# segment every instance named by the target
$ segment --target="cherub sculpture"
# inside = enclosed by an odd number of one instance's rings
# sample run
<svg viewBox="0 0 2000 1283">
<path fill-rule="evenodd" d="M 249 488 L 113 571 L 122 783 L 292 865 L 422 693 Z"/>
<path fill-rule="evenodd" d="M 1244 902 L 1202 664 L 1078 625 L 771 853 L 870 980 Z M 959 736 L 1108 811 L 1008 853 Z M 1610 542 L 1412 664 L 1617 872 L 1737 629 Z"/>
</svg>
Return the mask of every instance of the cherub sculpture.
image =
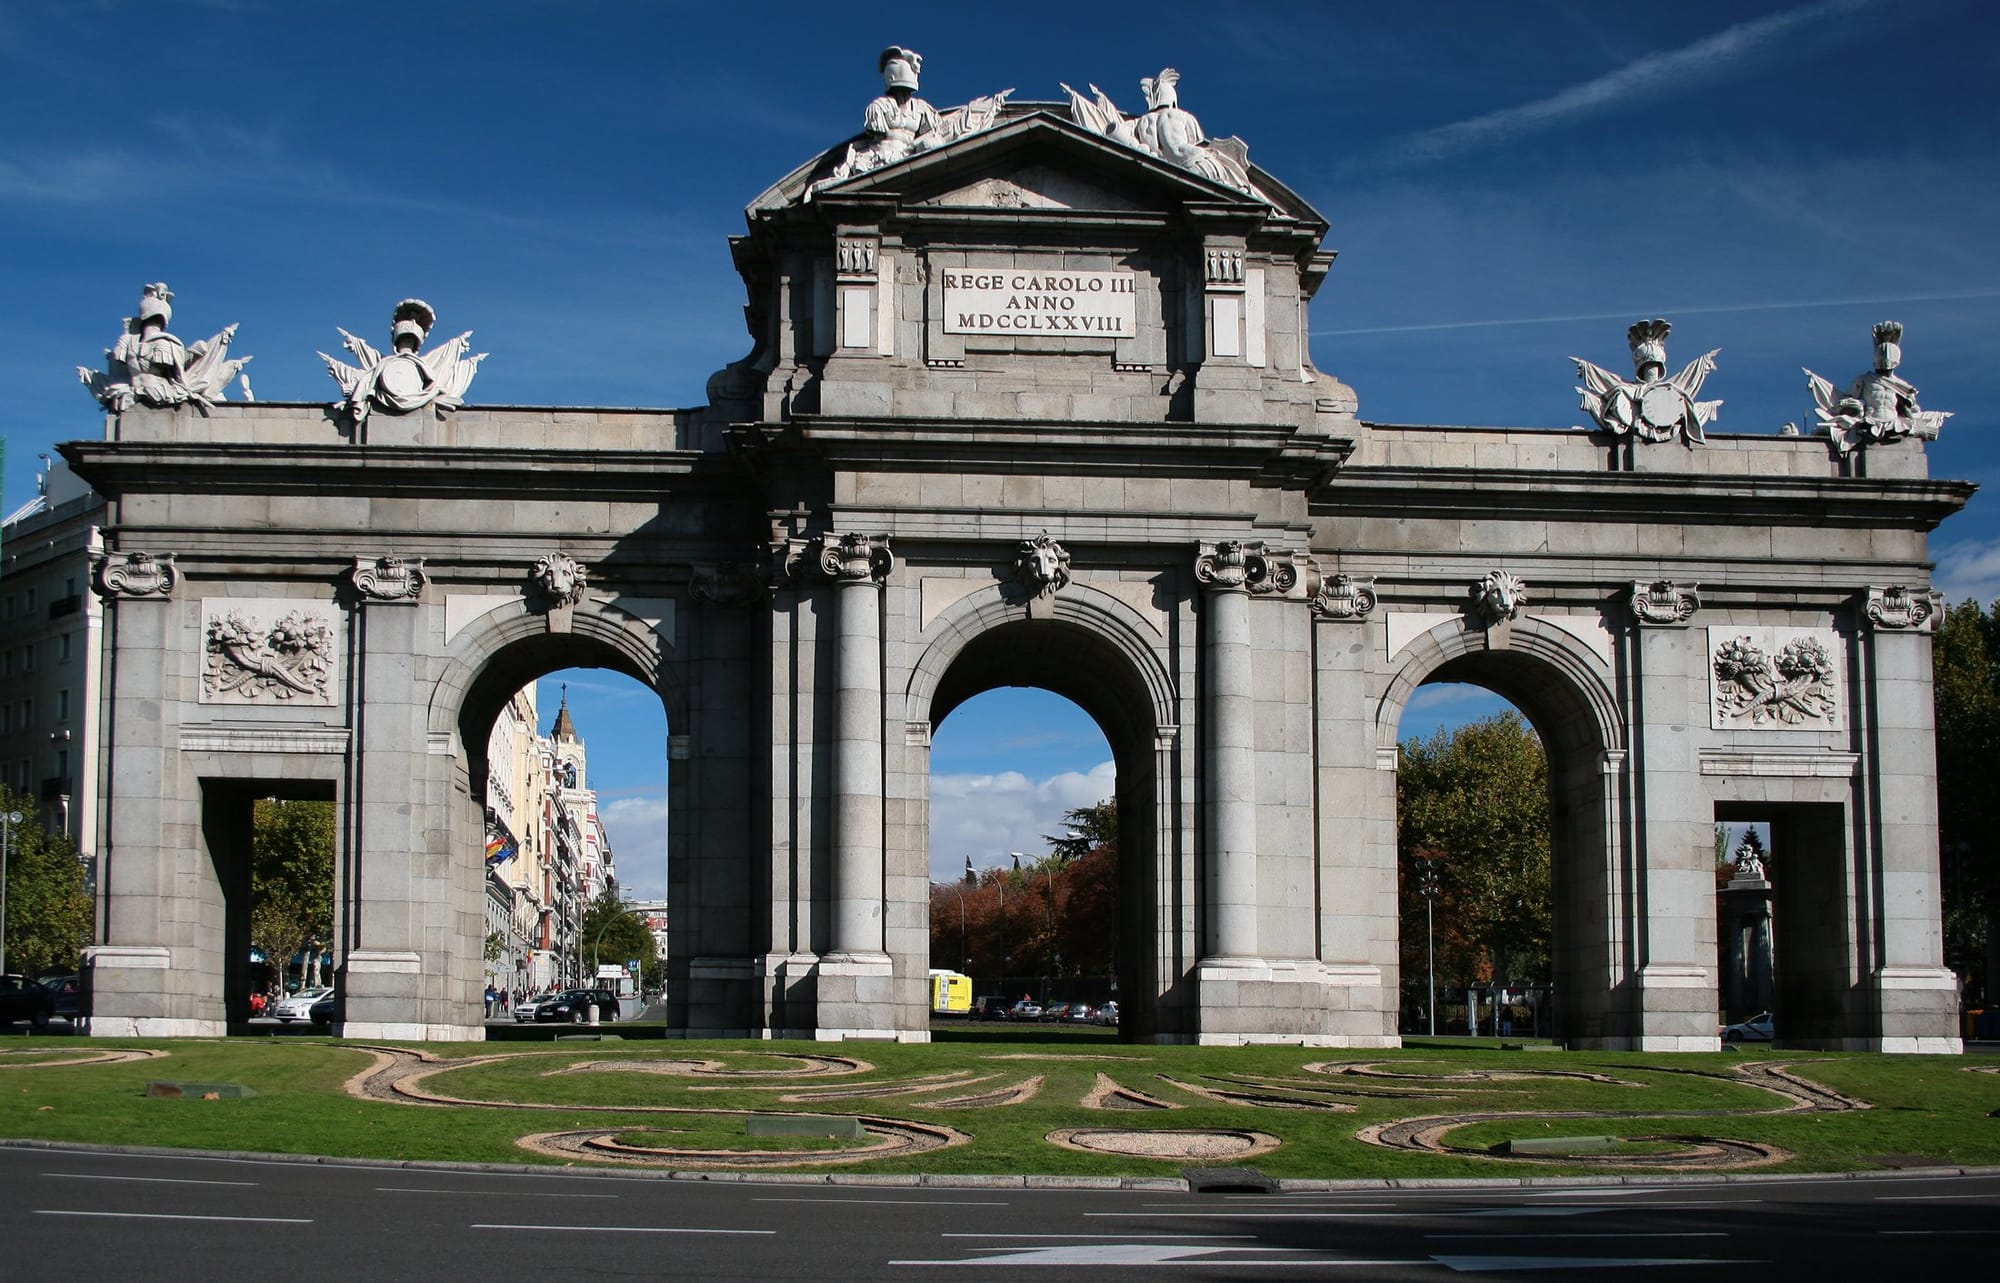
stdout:
<svg viewBox="0 0 2000 1283">
<path fill-rule="evenodd" d="M 205 408 L 224 399 L 228 384 L 252 358 L 227 358 L 227 351 L 238 325 L 232 324 L 205 340 L 186 346 L 166 328 L 171 324 L 173 294 L 163 282 L 144 285 L 137 315 L 126 319 L 126 332 L 113 348 L 105 350 L 107 369 L 101 373 L 77 366 L 79 377 L 106 409 L 121 413 L 136 403 L 156 407 L 171 407 L 190 402 Z"/>
<path fill-rule="evenodd" d="M 1178 105 L 1178 72 L 1170 67 L 1140 82 L 1149 112 L 1137 118 L 1126 118 L 1103 91 L 1093 84 L 1088 99 L 1066 84 L 1060 85 L 1069 96 L 1072 120 L 1088 129 L 1248 195 L 1257 195 L 1249 177 L 1246 145 L 1238 138 L 1210 140 L 1195 117 Z"/>
<path fill-rule="evenodd" d="M 1901 359 L 1900 342 L 1904 328 L 1899 322 L 1883 321 L 1871 328 L 1876 350 L 1873 368 L 1855 379 L 1845 397 L 1838 393 L 1831 382 L 1807 368 L 1808 384 L 1814 398 L 1818 433 L 1831 439 L 1837 454 L 1842 456 L 1867 444 L 1910 438 L 1935 440 L 1949 412 L 1924 411 L 1917 406 L 1917 388 L 1895 373 Z"/>
<path fill-rule="evenodd" d="M 1679 439 L 1690 446 L 1704 441 L 1703 427 L 1713 419 L 1723 402 L 1695 400 L 1707 375 L 1713 371 L 1719 348 L 1702 355 L 1671 378 L 1664 377 L 1666 365 L 1665 340 L 1672 326 L 1664 319 L 1640 320 L 1628 328 L 1628 340 L 1635 366 L 1635 379 L 1629 382 L 1588 361 L 1572 357 L 1584 386 L 1577 389 L 1583 410 L 1604 430 L 1620 436 L 1632 435 L 1655 443 Z"/>
<path fill-rule="evenodd" d="M 468 356 L 470 330 L 425 354 L 418 353 L 435 322 L 435 311 L 421 299 L 405 299 L 397 305 L 392 317 L 392 352 L 385 356 L 342 328 L 344 345 L 361 363 L 359 369 L 319 352 L 343 393 L 342 407 L 359 427 L 374 409 L 400 416 L 429 406 L 439 414 L 462 405 L 464 394 L 486 353 Z"/>
</svg>

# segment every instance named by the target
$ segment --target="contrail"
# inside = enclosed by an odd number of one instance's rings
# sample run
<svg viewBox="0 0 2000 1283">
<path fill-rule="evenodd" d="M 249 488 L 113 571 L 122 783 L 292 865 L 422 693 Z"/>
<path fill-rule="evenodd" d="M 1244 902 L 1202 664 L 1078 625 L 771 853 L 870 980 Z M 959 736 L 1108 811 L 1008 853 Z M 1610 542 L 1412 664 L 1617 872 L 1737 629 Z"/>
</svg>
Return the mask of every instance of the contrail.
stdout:
<svg viewBox="0 0 2000 1283">
<path fill-rule="evenodd" d="M 1744 62 L 1789 37 L 1798 29 L 1867 7 L 1874 0 L 1822 0 L 1802 7 L 1737 24 L 1677 49 L 1648 55 L 1626 65 L 1543 98 L 1390 140 L 1374 154 L 1375 163 L 1393 167 L 1436 160 L 1486 143 L 1514 138 L 1605 107 L 1671 90 L 1684 90 L 1697 78 L 1709 78 L 1727 65 Z"/>
<path fill-rule="evenodd" d="M 1887 306 L 1921 303 L 1966 301 L 2000 298 L 2000 288 L 1969 291 L 1867 298 L 1829 299 L 1700 306 L 1644 306 L 1612 312 L 1475 320 L 1315 331 L 1314 338 L 1442 331 L 1596 321 L 1629 320 L 1643 312 L 1672 318 L 1689 315 L 1722 314 L 1860 306 Z"/>
</svg>

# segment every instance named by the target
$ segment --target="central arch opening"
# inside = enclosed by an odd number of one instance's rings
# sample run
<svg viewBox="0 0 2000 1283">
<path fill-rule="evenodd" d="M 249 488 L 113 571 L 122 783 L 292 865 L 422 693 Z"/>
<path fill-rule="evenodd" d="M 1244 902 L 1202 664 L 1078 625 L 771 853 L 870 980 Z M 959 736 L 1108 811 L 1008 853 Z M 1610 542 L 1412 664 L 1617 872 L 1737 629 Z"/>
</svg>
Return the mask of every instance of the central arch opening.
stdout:
<svg viewBox="0 0 2000 1283">
<path fill-rule="evenodd" d="M 965 880 L 968 859 L 975 888 L 991 896 L 996 911 L 981 949 L 972 948 L 969 906 L 958 959 L 983 963 L 977 997 L 1052 1000 L 1100 1005 L 1115 997 L 1120 1030 L 1128 1037 L 1146 1036 L 1169 1022 L 1160 999 L 1178 975 L 1184 945 L 1175 934 L 1158 946 L 1160 922 L 1175 920 L 1183 892 L 1155 874 L 1160 846 L 1155 759 L 1156 731 L 1152 700 L 1130 657 L 1100 634 L 1073 621 L 1015 618 L 981 630 L 958 650 L 936 684 L 928 709 L 933 743 L 929 803 L 931 879 L 934 888 Z M 965 772 L 952 769 L 967 748 L 960 736 L 1004 741 L 1045 783 L 1032 825 L 999 814 L 971 826 L 950 808 L 967 805 Z M 1069 812 L 1107 802 L 1116 822 L 1116 868 L 1104 890 L 1112 905 L 1078 904 L 1081 882 L 1066 879 L 1064 866 L 1087 852 L 1049 842 L 1072 832 L 1062 821 Z M 1107 974 L 1092 976 L 1096 953 L 1078 938 L 1086 914 L 1105 914 Z M 1068 770 L 1034 771 L 1035 743 L 1051 735 L 1067 744 Z M 1026 828 L 1040 829 L 1032 846 L 1014 846 Z M 974 851 L 953 847 L 999 841 L 1008 845 Z M 956 967 L 948 946 L 932 966 Z M 1009 788 L 1025 789 L 1033 777 L 1024 772 Z M 1001 895 L 1014 897 L 1010 909 L 997 910 Z M 1079 753 L 1099 759 L 1081 771 Z M 1089 729 L 1102 738 L 1090 746 Z"/>
</svg>

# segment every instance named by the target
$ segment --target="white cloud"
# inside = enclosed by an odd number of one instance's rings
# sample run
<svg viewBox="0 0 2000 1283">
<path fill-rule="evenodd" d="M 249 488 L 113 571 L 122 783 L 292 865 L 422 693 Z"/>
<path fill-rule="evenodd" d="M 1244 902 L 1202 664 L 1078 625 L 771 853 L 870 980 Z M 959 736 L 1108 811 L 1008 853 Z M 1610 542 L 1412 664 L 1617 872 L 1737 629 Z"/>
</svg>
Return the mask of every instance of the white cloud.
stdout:
<svg viewBox="0 0 2000 1283">
<path fill-rule="evenodd" d="M 1949 605 L 1972 599 L 1987 607 L 2000 597 L 2000 537 L 1985 539 L 1972 539 L 1950 544 L 1936 550 L 1938 561 L 1934 581 Z"/>
<path fill-rule="evenodd" d="M 620 891 L 626 898 L 640 900 L 666 899 L 667 895 L 667 863 L 668 835 L 667 796 L 663 793 L 620 797 L 607 803 L 600 800 L 599 812 L 612 848 Z"/>
<path fill-rule="evenodd" d="M 929 802 L 930 832 L 930 877 L 937 882 L 960 877 L 967 857 L 979 868 L 1008 862 L 1008 852 L 1019 851 L 1041 856 L 1049 850 L 1045 835 L 1064 833 L 1062 821 L 1066 812 L 1099 803 L 1115 795 L 1116 780 L 1114 764 L 1107 760 L 1088 772 L 1064 772 L 1037 782 L 1016 771 L 987 774 L 933 774 Z"/>
</svg>

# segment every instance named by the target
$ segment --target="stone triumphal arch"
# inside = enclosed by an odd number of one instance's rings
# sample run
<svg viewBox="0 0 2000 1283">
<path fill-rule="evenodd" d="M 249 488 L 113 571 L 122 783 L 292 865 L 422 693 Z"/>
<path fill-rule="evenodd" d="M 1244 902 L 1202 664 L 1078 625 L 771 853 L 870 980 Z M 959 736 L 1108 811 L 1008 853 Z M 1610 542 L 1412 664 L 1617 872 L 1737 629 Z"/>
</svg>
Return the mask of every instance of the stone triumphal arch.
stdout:
<svg viewBox="0 0 2000 1283">
<path fill-rule="evenodd" d="M 1549 747 L 1556 833 L 1558 1033 L 1580 1046 L 1694 1050 L 1717 1045 L 1715 821 L 1735 808 L 1782 816 L 1812 878 L 1780 943 L 1784 1037 L 1820 1047 L 1953 1048 L 1955 992 L 1940 955 L 1926 536 L 1971 490 L 1928 478 L 1923 443 L 1938 427 L 1894 373 L 1897 335 L 1878 330 L 1878 362 L 1846 396 L 1825 382 L 1816 434 L 1716 436 L 1703 357 L 1669 378 L 1664 321 L 1632 326 L 1633 378 L 1579 362 L 1591 431 L 1419 428 L 1363 421 L 1352 390 L 1311 363 L 1306 306 L 1332 265 L 1325 220 L 1231 140 L 1203 136 L 1167 72 L 1145 84 L 1148 112 L 1127 118 L 1105 97 L 1033 104 L 998 95 L 943 113 L 915 98 L 915 56 L 892 48 L 863 134 L 796 169 L 755 200 L 731 252 L 747 287 L 750 354 L 714 376 L 700 409 L 480 408 L 463 339 L 424 351 L 436 318 L 416 299 L 396 307 L 388 352 L 349 336 L 337 404 L 223 403 L 227 341 L 181 349 L 155 306 L 92 383 L 108 410 L 105 437 L 64 451 L 111 505 L 96 587 L 107 603 L 99 938 L 89 961 L 97 1033 L 211 1034 L 232 1016 L 227 942 L 242 908 L 212 800 L 267 790 L 337 799 L 342 1027 L 356 1036 L 479 1037 L 483 727 L 522 679 L 569 663 L 617 667 L 659 693 L 670 729 L 671 1020 L 691 1035 L 927 1038 L 927 811 L 930 732 L 961 701 L 998 684 L 1040 685 L 1076 700 L 1103 725 L 1117 761 L 1127 1033 L 1166 1040 L 1393 1046 L 1398 1028 L 1396 725 L 1421 683 L 1472 679 L 1516 700 Z"/>
</svg>

